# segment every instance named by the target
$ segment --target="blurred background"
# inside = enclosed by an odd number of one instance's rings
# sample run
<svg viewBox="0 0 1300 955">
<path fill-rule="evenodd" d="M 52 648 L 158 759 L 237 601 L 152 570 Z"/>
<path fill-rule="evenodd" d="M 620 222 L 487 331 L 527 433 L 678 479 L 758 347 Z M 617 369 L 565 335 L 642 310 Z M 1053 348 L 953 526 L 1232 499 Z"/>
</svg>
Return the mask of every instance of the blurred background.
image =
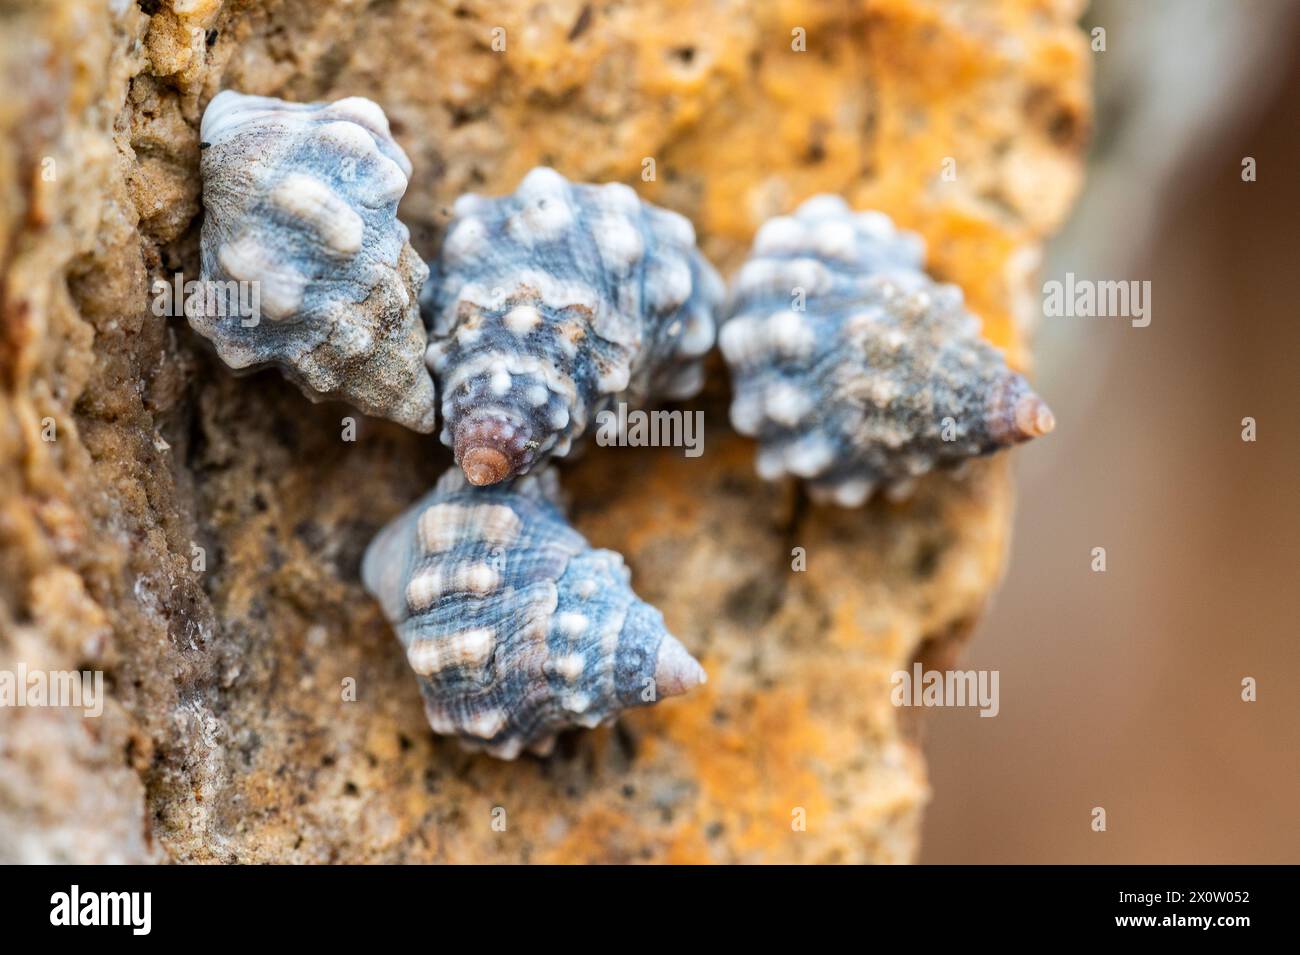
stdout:
<svg viewBox="0 0 1300 955">
<path fill-rule="evenodd" d="M 1019 453 L 1018 514 L 1006 580 L 957 667 L 1000 670 L 1001 712 L 984 720 L 973 709 L 930 710 L 924 722 L 933 800 L 928 808 L 922 862 L 1296 863 L 1300 856 L 1300 500 L 1300 305 L 1295 296 L 1300 179 L 1300 3 L 1177 0 L 1095 3 L 1085 24 L 1106 29 L 1107 50 L 1096 54 L 1097 118 L 1088 182 L 1070 225 L 1050 246 L 1039 279 L 1151 280 L 1150 327 L 1134 329 L 1126 319 L 1043 318 L 1036 334 L 1037 382 L 1058 417 L 1057 433 Z M 1092 548 L 1106 548 L 1107 572 L 1091 571 Z M 1257 419 L 1258 441 L 1243 443 L 1241 420 Z M 1258 701 L 1241 701 L 1244 677 L 1257 680 Z M 1106 808 L 1107 831 L 1092 832 L 1092 809 Z M 1243 158 L 1256 159 L 1257 182 L 1242 181 Z"/>
</svg>

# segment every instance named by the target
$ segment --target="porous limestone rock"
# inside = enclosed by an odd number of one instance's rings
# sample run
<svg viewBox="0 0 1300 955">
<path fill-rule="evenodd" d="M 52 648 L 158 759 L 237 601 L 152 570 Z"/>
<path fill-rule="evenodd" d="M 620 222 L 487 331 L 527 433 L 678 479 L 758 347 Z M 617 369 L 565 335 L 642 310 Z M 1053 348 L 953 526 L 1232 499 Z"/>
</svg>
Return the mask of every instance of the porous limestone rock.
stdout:
<svg viewBox="0 0 1300 955">
<path fill-rule="evenodd" d="M 905 861 L 914 858 L 927 781 L 921 752 L 889 699 L 889 677 L 933 640 L 959 637 L 977 617 L 1004 564 L 1012 495 L 1005 461 L 984 462 L 965 477 L 927 476 L 906 505 L 875 501 L 852 513 L 812 506 L 789 486 L 763 484 L 752 471 L 753 446 L 727 428 L 727 379 L 715 360 L 704 395 L 705 454 L 690 459 L 674 448 L 596 448 L 563 470 L 575 525 L 595 545 L 623 553 L 644 596 L 709 672 L 709 683 L 670 705 L 627 713 L 614 727 L 563 737 L 551 757 L 503 764 L 432 735 L 403 654 L 358 577 L 364 544 L 452 463 L 430 439 L 335 405 L 311 405 L 274 373 L 234 380 L 177 317 L 154 314 L 152 283 L 198 275 L 200 115 L 213 94 L 228 88 L 306 102 L 359 94 L 381 103 L 415 171 L 400 213 L 420 254 L 430 256 L 459 193 L 506 193 L 533 165 L 551 165 L 576 181 L 626 181 L 644 198 L 686 215 L 724 275 L 736 268 L 761 221 L 820 191 L 840 192 L 854 208 L 877 208 L 926 238 L 935 277 L 960 285 L 989 338 L 1023 369 L 1029 278 L 1040 243 L 1060 223 L 1078 188 L 1089 117 L 1087 48 L 1074 22 L 1081 4 L 915 0 L 615 4 L 401 0 L 369 5 L 329 0 L 36 0 L 0 7 L 0 206 L 0 665 L 104 672 L 104 714 L 45 708 L 0 708 L 0 859 L 7 861 Z"/>
</svg>

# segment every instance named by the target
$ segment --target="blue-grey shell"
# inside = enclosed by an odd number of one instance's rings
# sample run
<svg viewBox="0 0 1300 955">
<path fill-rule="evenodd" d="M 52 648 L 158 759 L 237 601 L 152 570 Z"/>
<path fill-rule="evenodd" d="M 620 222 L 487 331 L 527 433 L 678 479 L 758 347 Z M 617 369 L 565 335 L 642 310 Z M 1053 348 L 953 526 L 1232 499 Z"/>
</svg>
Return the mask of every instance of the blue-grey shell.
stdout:
<svg viewBox="0 0 1300 955">
<path fill-rule="evenodd" d="M 621 400 L 636 404 L 651 398 L 680 399 L 696 394 L 703 383 L 702 358 L 715 342 L 715 313 L 726 291 L 718 275 L 696 249 L 694 229 L 683 216 L 641 201 L 630 186 L 574 184 L 547 167 L 532 170 L 513 194 L 495 198 L 469 194 L 459 199 L 423 297 L 425 317 L 431 328 L 428 362 L 442 392 L 443 442 L 455 449 L 457 461 L 481 484 L 463 457 L 474 446 L 499 450 L 508 470 L 487 475 L 493 480 L 525 472 L 550 457 L 564 457 L 598 412 Z"/>
<path fill-rule="evenodd" d="M 564 519 L 552 470 L 483 489 L 470 486 L 458 469 L 451 469 L 428 494 L 383 529 L 369 546 L 363 561 L 362 578 L 395 629 L 416 672 L 430 723 L 435 732 L 457 737 L 465 746 L 511 760 L 525 749 L 545 754 L 559 731 L 575 726 L 590 727 L 612 720 L 620 710 L 681 693 L 705 680 L 701 667 L 665 628 L 661 613 L 633 594 L 628 570 L 616 552 L 592 548 Z"/>
<path fill-rule="evenodd" d="M 752 254 L 735 279 L 718 340 L 733 380 L 732 426 L 759 440 L 758 473 L 771 481 L 790 473 L 804 479 L 814 498 L 857 507 L 878 487 L 905 495 L 913 479 L 933 468 L 991 452 L 1050 430 L 1053 417 L 1022 376 L 1008 369 L 1001 354 L 980 336 L 980 321 L 965 309 L 960 288 L 934 282 L 923 270 L 925 250 L 919 235 L 897 230 L 882 212 L 853 212 L 841 198 L 825 195 L 809 199 L 794 214 L 771 219 L 758 231 Z"/>
<path fill-rule="evenodd" d="M 341 398 L 366 413 L 388 418 L 421 432 L 432 432 L 436 418 L 434 384 L 422 360 L 428 339 L 418 310 L 418 295 L 428 270 L 409 243 L 409 232 L 395 215 L 411 174 L 410 161 L 392 137 L 383 110 L 370 100 L 352 96 L 332 103 L 299 104 L 223 90 L 209 103 L 201 123 L 204 218 L 201 235 L 202 278 L 206 284 L 241 282 L 258 289 L 260 310 L 255 316 L 208 308 L 188 315 L 191 326 L 213 343 L 222 360 L 234 370 L 278 366 L 312 399 Z"/>
</svg>

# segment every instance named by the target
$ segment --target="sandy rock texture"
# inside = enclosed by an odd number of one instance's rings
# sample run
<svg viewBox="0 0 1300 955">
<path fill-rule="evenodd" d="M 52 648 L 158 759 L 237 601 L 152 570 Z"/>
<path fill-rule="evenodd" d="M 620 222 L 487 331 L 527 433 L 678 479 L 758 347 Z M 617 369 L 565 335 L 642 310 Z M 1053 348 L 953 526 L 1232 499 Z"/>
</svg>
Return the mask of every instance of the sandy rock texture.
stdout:
<svg viewBox="0 0 1300 955">
<path fill-rule="evenodd" d="M 451 463 L 437 442 L 331 404 L 313 406 L 273 372 L 235 379 L 178 319 L 153 314 L 151 282 L 198 275 L 199 116 L 220 88 L 305 100 L 363 94 L 383 104 L 416 172 L 400 213 L 428 257 L 460 191 L 509 191 L 531 165 L 549 162 L 574 179 L 621 180 L 695 220 L 706 250 L 725 273 L 736 267 L 758 223 L 822 189 L 884 210 L 929 239 L 933 272 L 962 285 L 992 339 L 1024 366 L 1028 285 L 1041 241 L 1059 224 L 1077 191 L 1089 118 L 1088 53 L 1073 0 L 774 2 L 462 0 L 0 0 L 0 294 L 0 669 L 101 670 L 108 696 L 101 717 L 51 707 L 0 708 L 0 861 L 906 861 L 914 857 L 927 780 L 921 752 L 889 697 L 889 675 L 931 646 L 954 647 L 979 614 L 1004 565 L 1012 493 L 1004 459 L 922 482 L 916 499 L 849 512 L 812 507 L 793 488 L 763 485 L 752 472 L 752 447 L 728 430 L 726 373 L 715 361 L 705 396 L 706 453 L 689 460 L 677 449 L 595 449 L 563 469 L 577 525 L 594 543 L 624 552 L 639 589 L 710 672 L 702 691 L 627 715 L 613 728 L 565 736 L 553 757 L 500 764 L 431 735 L 400 648 L 358 583 L 359 557 L 371 535 Z M 358 417 L 356 441 L 344 441 L 345 417 Z M 806 553 L 807 570 L 792 571 L 793 549 Z"/>
</svg>

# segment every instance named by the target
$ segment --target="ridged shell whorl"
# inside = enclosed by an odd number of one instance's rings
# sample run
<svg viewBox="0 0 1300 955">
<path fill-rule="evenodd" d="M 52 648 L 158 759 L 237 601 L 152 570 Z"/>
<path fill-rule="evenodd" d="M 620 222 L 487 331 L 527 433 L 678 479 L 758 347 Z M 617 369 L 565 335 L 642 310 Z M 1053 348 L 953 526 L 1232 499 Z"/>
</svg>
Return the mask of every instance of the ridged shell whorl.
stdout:
<svg viewBox="0 0 1300 955">
<path fill-rule="evenodd" d="M 433 328 L 427 359 L 442 392 L 443 439 L 474 484 L 489 484 L 527 471 L 549 457 L 563 457 L 599 411 L 621 399 L 636 404 L 650 397 L 676 399 L 695 395 L 703 381 L 701 357 L 713 347 L 716 311 L 725 292 L 718 276 L 696 249 L 693 226 L 682 216 L 641 201 L 629 186 L 573 184 L 551 169 L 540 167 L 528 173 L 514 194 L 497 198 L 469 195 L 460 198 L 424 296 L 425 316 Z"/>
<path fill-rule="evenodd" d="M 805 479 L 814 498 L 857 507 L 879 486 L 903 496 L 917 475 L 1047 433 L 1053 426 L 1052 414 L 1020 375 L 1008 369 L 1000 353 L 979 336 L 980 321 L 964 309 L 960 288 L 932 281 L 923 271 L 924 244 L 918 235 L 896 230 L 885 214 L 853 211 L 838 197 L 824 195 L 808 200 L 793 215 L 774 218 L 760 228 L 750 257 L 736 278 L 718 341 L 733 378 L 732 422 L 736 430 L 759 439 L 758 471 L 770 481 L 789 473 Z"/>
<path fill-rule="evenodd" d="M 665 628 L 662 615 L 631 592 L 628 571 L 618 553 L 593 548 L 567 523 L 559 507 L 554 476 L 551 470 L 488 488 L 472 488 L 458 469 L 451 469 L 430 493 L 381 530 L 366 552 L 361 575 L 395 629 L 418 676 L 430 724 L 437 733 L 456 736 L 466 747 L 511 760 L 526 748 L 541 755 L 549 751 L 557 732 L 573 726 L 590 727 L 612 720 L 620 710 L 685 692 L 706 679 L 701 667 Z"/>
<path fill-rule="evenodd" d="M 260 312 L 255 321 L 237 314 L 190 314 L 190 324 L 213 343 L 222 360 L 235 370 L 277 365 L 312 399 L 339 398 L 368 414 L 386 417 L 420 432 L 432 432 L 437 414 L 433 383 L 422 361 L 427 338 L 418 310 L 418 295 L 428 270 L 410 245 L 408 230 L 395 216 L 411 172 L 411 163 L 391 135 L 383 110 L 370 100 L 352 96 L 332 103 L 300 104 L 224 91 L 211 100 L 201 123 L 204 220 L 200 239 L 204 282 L 246 282 L 260 290 Z"/>
</svg>

